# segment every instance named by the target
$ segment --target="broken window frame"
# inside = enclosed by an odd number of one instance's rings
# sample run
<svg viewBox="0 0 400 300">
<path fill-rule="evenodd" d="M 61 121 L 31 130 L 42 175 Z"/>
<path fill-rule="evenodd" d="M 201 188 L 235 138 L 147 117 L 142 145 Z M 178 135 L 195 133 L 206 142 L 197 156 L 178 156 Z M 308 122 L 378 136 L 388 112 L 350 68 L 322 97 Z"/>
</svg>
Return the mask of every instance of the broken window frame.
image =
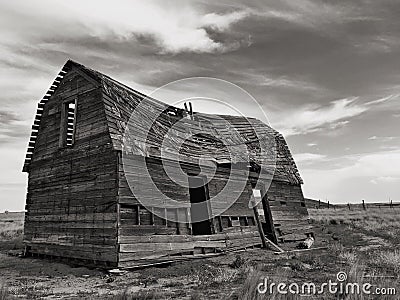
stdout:
<svg viewBox="0 0 400 300">
<path fill-rule="evenodd" d="M 71 100 L 67 100 L 62 103 L 61 119 L 60 132 L 60 148 L 69 148 L 74 146 L 75 140 L 76 125 L 77 113 L 77 97 Z M 73 113 L 71 114 L 71 110 L 70 105 L 73 105 Z M 70 129 L 72 125 L 72 130 Z"/>
</svg>

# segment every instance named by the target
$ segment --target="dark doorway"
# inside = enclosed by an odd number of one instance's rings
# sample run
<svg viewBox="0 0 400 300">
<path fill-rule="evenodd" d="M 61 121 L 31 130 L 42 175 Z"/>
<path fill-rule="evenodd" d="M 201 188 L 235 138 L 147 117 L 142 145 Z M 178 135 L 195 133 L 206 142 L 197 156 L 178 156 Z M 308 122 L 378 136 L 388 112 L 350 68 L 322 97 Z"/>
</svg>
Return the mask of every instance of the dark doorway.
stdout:
<svg viewBox="0 0 400 300">
<path fill-rule="evenodd" d="M 200 220 L 202 221 L 192 222 L 192 235 L 208 235 L 212 234 L 212 228 L 210 218 L 210 212 L 209 205 L 207 201 L 209 198 L 207 185 L 204 178 L 198 177 L 189 177 L 189 188 L 191 208 L 190 210 L 192 221 Z"/>
</svg>

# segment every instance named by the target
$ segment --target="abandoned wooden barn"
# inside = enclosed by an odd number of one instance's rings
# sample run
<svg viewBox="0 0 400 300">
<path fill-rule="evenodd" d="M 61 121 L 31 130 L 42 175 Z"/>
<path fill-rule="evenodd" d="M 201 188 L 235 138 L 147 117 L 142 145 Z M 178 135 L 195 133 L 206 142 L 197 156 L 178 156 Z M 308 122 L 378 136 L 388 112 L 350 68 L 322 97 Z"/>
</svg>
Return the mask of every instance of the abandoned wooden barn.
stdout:
<svg viewBox="0 0 400 300">
<path fill-rule="evenodd" d="M 301 188 L 302 180 L 283 136 L 262 122 L 242 117 L 209 115 L 180 109 L 149 98 L 105 75 L 70 60 L 63 67 L 43 99 L 39 102 L 23 170 L 28 173 L 28 184 L 24 236 L 27 254 L 49 255 L 110 266 L 125 267 L 176 260 L 262 245 L 261 232 L 272 241 L 281 245 L 306 238 L 310 230 L 307 210 Z M 264 179 L 257 167 L 259 161 L 265 159 L 257 150 L 259 143 L 254 129 L 272 135 L 276 146 L 274 174 L 270 174 L 271 184 L 262 185 Z M 227 132 L 225 121 L 232 125 L 250 150 L 251 164 L 240 164 L 240 159 L 230 157 L 220 141 Z M 167 130 L 179 123 L 176 134 L 186 141 L 178 152 L 161 162 L 162 143 Z M 230 180 L 244 180 L 245 185 L 234 202 L 224 207 L 230 200 L 214 201 Z M 160 192 L 179 203 L 176 207 L 163 205 L 163 201 L 150 193 L 146 205 L 136 196 L 152 189 L 150 182 L 143 180 L 146 171 L 151 175 L 152 182 Z M 164 168 L 169 162 L 174 173 L 174 158 L 179 157 L 179 166 L 187 175 L 187 188 L 170 180 Z M 131 140 L 124 139 L 124 131 L 134 110 L 146 97 L 147 105 L 132 122 L 134 132 L 130 133 Z M 146 113 L 161 111 L 146 138 L 142 133 L 147 121 Z M 204 203 L 200 207 L 207 216 L 203 221 L 193 222 L 195 203 Z M 201 166 L 210 177 L 196 177 Z M 250 199 L 258 199 L 256 209 L 249 207 Z M 207 171 L 211 161 L 215 166 L 213 174 Z M 202 135 L 193 135 L 200 126 Z M 140 164 L 145 161 L 146 170 Z"/>
</svg>

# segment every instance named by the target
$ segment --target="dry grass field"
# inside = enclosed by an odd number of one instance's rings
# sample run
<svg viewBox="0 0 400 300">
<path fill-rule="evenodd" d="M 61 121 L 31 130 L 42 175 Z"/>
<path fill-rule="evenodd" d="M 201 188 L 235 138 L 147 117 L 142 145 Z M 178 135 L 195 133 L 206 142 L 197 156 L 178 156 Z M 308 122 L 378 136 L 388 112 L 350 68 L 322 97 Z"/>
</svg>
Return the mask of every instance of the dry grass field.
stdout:
<svg viewBox="0 0 400 300">
<path fill-rule="evenodd" d="M 14 212 L 10 213 L 0 213 L 0 250 L 4 250 L 21 249 L 22 245 L 23 231 L 23 223 L 24 213 L 17 212 L 17 213 Z"/>
<path fill-rule="evenodd" d="M 277 255 L 272 250 L 255 249 L 229 254 L 205 260 L 200 260 L 177 263 L 167 267 L 130 271 L 118 276 L 109 274 L 103 270 L 67 265 L 60 262 L 34 258 L 24 258 L 13 255 L 22 251 L 23 214 L 0 214 L 0 299 L 190 299 L 304 299 L 304 296 L 290 294 L 282 295 L 275 290 L 270 294 L 261 294 L 257 292 L 257 287 L 266 277 L 268 282 L 301 284 L 305 282 L 314 282 L 318 287 L 330 280 L 334 281 L 338 272 L 345 272 L 349 283 L 371 283 L 372 287 L 386 288 L 386 292 L 396 289 L 397 295 L 347 295 L 346 299 L 399 299 L 400 287 L 400 209 L 385 208 L 364 210 L 332 209 L 310 209 L 310 221 L 314 224 L 316 239 L 313 251 L 295 251 Z M 308 296 L 307 299 L 344 299 L 344 297 L 326 292 L 324 294 Z"/>
</svg>

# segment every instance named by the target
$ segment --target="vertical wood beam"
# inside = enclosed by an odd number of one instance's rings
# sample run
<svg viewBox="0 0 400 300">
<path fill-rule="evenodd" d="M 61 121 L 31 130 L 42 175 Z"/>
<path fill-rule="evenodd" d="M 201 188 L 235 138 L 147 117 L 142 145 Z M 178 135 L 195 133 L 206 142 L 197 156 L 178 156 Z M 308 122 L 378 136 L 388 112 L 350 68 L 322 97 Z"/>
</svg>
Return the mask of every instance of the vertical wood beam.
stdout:
<svg viewBox="0 0 400 300">
<path fill-rule="evenodd" d="M 67 124 L 66 120 L 68 112 L 67 109 L 67 105 L 66 103 L 62 103 L 61 116 L 60 132 L 59 139 L 59 147 L 62 148 L 65 146 L 66 140 Z"/>
<path fill-rule="evenodd" d="M 135 206 L 137 207 L 137 225 L 141 225 L 140 216 L 140 206 L 139 205 Z"/>
<path fill-rule="evenodd" d="M 179 208 L 175 208 L 175 210 L 176 222 L 175 222 L 177 233 L 178 235 L 182 233 L 180 233 L 179 213 Z"/>
<path fill-rule="evenodd" d="M 150 224 L 154 226 L 155 224 L 154 211 L 154 207 L 151 207 L 150 218 Z"/>
<path fill-rule="evenodd" d="M 262 243 L 262 247 L 265 248 L 267 247 L 267 243 L 266 240 L 262 226 L 262 225 L 259 218 L 258 210 L 256 205 L 254 205 L 253 208 L 253 210 L 255 218 L 258 228 L 258 229 Z M 254 202 L 253 204 L 255 204 Z"/>
<path fill-rule="evenodd" d="M 273 221 L 272 212 L 269 205 L 268 195 L 266 192 L 263 197 L 262 195 L 262 204 L 264 212 L 265 220 L 265 222 L 268 222 L 271 229 L 273 240 L 274 243 L 277 243 L 277 239 L 275 231 L 275 229 Z"/>
<path fill-rule="evenodd" d="M 222 217 L 220 216 L 218 216 L 218 220 L 221 233 L 222 231 L 223 233 L 223 228 Z"/>
<path fill-rule="evenodd" d="M 186 218 L 190 234 L 191 236 L 193 232 L 192 231 L 192 226 L 190 214 L 190 208 L 189 206 L 186 210 Z"/>
</svg>

